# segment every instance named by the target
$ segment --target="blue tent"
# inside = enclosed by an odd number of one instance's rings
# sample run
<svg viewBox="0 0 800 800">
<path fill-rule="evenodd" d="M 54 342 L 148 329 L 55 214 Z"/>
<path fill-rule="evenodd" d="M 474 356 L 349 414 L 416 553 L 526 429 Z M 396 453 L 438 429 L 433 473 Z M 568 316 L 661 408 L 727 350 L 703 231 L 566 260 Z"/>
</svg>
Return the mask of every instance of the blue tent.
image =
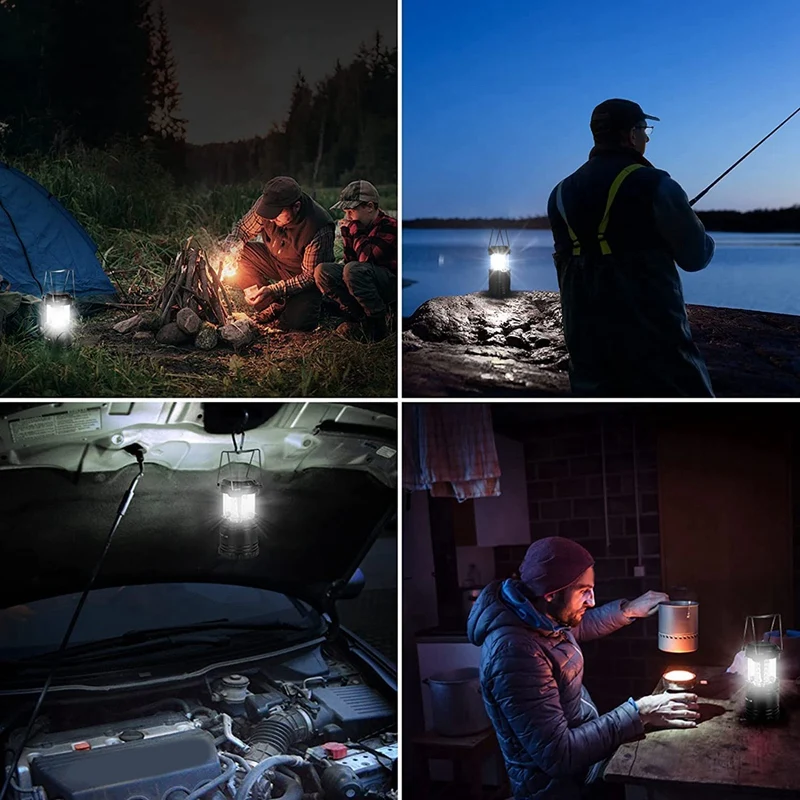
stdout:
<svg viewBox="0 0 800 800">
<path fill-rule="evenodd" d="M 0 276 L 10 283 L 10 290 L 41 297 L 45 290 L 45 275 L 47 271 L 70 269 L 74 271 L 76 296 L 79 300 L 93 301 L 111 300 L 115 295 L 115 290 L 96 256 L 97 246 L 69 212 L 42 186 L 18 170 L 0 162 Z"/>
</svg>

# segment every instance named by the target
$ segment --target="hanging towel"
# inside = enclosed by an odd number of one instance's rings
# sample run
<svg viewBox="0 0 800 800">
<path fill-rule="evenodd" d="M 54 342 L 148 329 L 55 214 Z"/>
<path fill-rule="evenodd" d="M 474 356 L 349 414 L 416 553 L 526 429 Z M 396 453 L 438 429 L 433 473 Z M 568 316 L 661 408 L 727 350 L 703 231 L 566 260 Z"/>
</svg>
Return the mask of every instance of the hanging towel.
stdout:
<svg viewBox="0 0 800 800">
<path fill-rule="evenodd" d="M 404 406 L 404 488 L 411 491 L 429 489 L 432 497 L 455 497 L 460 503 L 467 499 L 500 496 L 500 469 L 495 445 L 490 406 L 482 404 L 426 404 Z"/>
</svg>

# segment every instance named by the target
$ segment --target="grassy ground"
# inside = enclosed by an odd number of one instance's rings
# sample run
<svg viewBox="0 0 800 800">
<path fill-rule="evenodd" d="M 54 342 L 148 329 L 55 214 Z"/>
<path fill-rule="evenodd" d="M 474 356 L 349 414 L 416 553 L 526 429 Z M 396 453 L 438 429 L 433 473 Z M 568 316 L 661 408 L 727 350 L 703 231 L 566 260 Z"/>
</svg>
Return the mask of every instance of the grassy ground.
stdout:
<svg viewBox="0 0 800 800">
<path fill-rule="evenodd" d="M 209 352 L 132 341 L 131 335 L 118 335 L 111 327 L 151 302 L 162 286 L 165 272 L 190 234 L 210 249 L 259 196 L 261 183 L 234 186 L 180 188 L 148 155 L 120 147 L 106 152 L 78 150 L 66 156 L 13 164 L 47 187 L 68 208 L 97 243 L 102 264 L 118 291 L 121 308 L 112 308 L 83 320 L 70 349 L 53 349 L 30 327 L 0 338 L 0 397 L 171 396 L 396 397 L 396 343 L 393 337 L 373 345 L 355 342 L 335 334 L 336 317 L 326 318 L 318 330 L 309 334 L 267 332 L 240 354 L 221 346 Z M 326 208 L 337 200 L 339 188 L 318 189 L 316 199 Z M 386 209 L 396 209 L 396 187 L 379 187 Z"/>
</svg>

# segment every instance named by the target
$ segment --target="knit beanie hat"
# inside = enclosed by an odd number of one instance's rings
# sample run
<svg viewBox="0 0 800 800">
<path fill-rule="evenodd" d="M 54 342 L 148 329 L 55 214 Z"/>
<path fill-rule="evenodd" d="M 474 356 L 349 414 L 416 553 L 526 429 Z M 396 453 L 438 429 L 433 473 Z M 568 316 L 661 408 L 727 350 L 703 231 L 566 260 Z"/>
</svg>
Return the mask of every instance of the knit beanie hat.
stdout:
<svg viewBox="0 0 800 800">
<path fill-rule="evenodd" d="M 561 537 L 546 537 L 531 544 L 526 553 L 520 566 L 520 576 L 522 581 L 535 596 L 539 597 L 556 592 L 570 585 L 585 571 L 594 564 L 594 559 L 586 549 L 574 541 Z"/>
</svg>

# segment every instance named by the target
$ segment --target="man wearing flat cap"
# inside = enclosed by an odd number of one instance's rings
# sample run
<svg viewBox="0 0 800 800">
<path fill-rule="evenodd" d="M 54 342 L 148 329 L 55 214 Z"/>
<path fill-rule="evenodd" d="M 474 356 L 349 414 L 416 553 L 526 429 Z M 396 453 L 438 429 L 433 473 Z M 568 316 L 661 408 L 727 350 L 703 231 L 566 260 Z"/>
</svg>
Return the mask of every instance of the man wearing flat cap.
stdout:
<svg viewBox="0 0 800 800">
<path fill-rule="evenodd" d="M 548 201 L 548 214 L 555 244 L 554 258 L 559 282 L 565 339 L 570 358 L 570 379 L 573 395 L 606 397 L 636 397 L 713 396 L 709 374 L 691 334 L 677 265 L 689 273 L 706 268 L 714 254 L 714 243 L 693 211 L 684 190 L 664 171 L 656 168 L 643 156 L 653 128 L 648 123 L 659 119 L 646 114 L 636 102 L 612 98 L 595 107 L 589 124 L 595 141 L 587 162 L 555 187 Z"/>
<path fill-rule="evenodd" d="M 318 264 L 333 261 L 334 223 L 329 213 L 304 192 L 292 177 L 278 176 L 267 182 L 261 196 L 236 225 L 225 241 L 226 247 L 237 254 L 236 274 L 227 281 L 245 290 L 245 299 L 258 312 L 268 312 L 270 319 L 279 317 L 281 326 L 289 330 L 311 330 L 318 325 L 322 298 L 314 279 L 314 272 Z M 260 234 L 263 242 L 250 241 Z"/>
<path fill-rule="evenodd" d="M 341 225 L 343 249 L 343 263 L 321 263 L 315 271 L 316 283 L 321 292 L 336 301 L 349 319 L 338 328 L 341 333 L 374 341 L 384 338 L 387 334 L 386 316 L 389 305 L 397 300 L 397 221 L 380 209 L 380 199 L 376 187 L 368 181 L 358 180 L 350 183 L 342 190 L 339 200 L 331 209 L 341 209 L 345 216 Z"/>
<path fill-rule="evenodd" d="M 650 591 L 632 601 L 619 600 L 594 608 L 594 561 L 589 552 L 575 541 L 559 537 L 547 537 L 531 544 L 520 567 L 520 580 L 495 581 L 486 586 L 472 608 L 467 627 L 468 639 L 481 648 L 481 685 L 485 706 L 496 732 L 516 800 L 561 800 L 590 796 L 600 788 L 604 765 L 621 743 L 641 736 L 646 724 L 670 727 L 695 727 L 698 716 L 696 695 L 687 693 L 650 695 L 635 701 L 631 698 L 606 714 L 600 715 L 583 685 L 583 657 L 579 642 L 602 637 L 656 612 L 659 604 L 669 599 L 666 594 Z"/>
</svg>

